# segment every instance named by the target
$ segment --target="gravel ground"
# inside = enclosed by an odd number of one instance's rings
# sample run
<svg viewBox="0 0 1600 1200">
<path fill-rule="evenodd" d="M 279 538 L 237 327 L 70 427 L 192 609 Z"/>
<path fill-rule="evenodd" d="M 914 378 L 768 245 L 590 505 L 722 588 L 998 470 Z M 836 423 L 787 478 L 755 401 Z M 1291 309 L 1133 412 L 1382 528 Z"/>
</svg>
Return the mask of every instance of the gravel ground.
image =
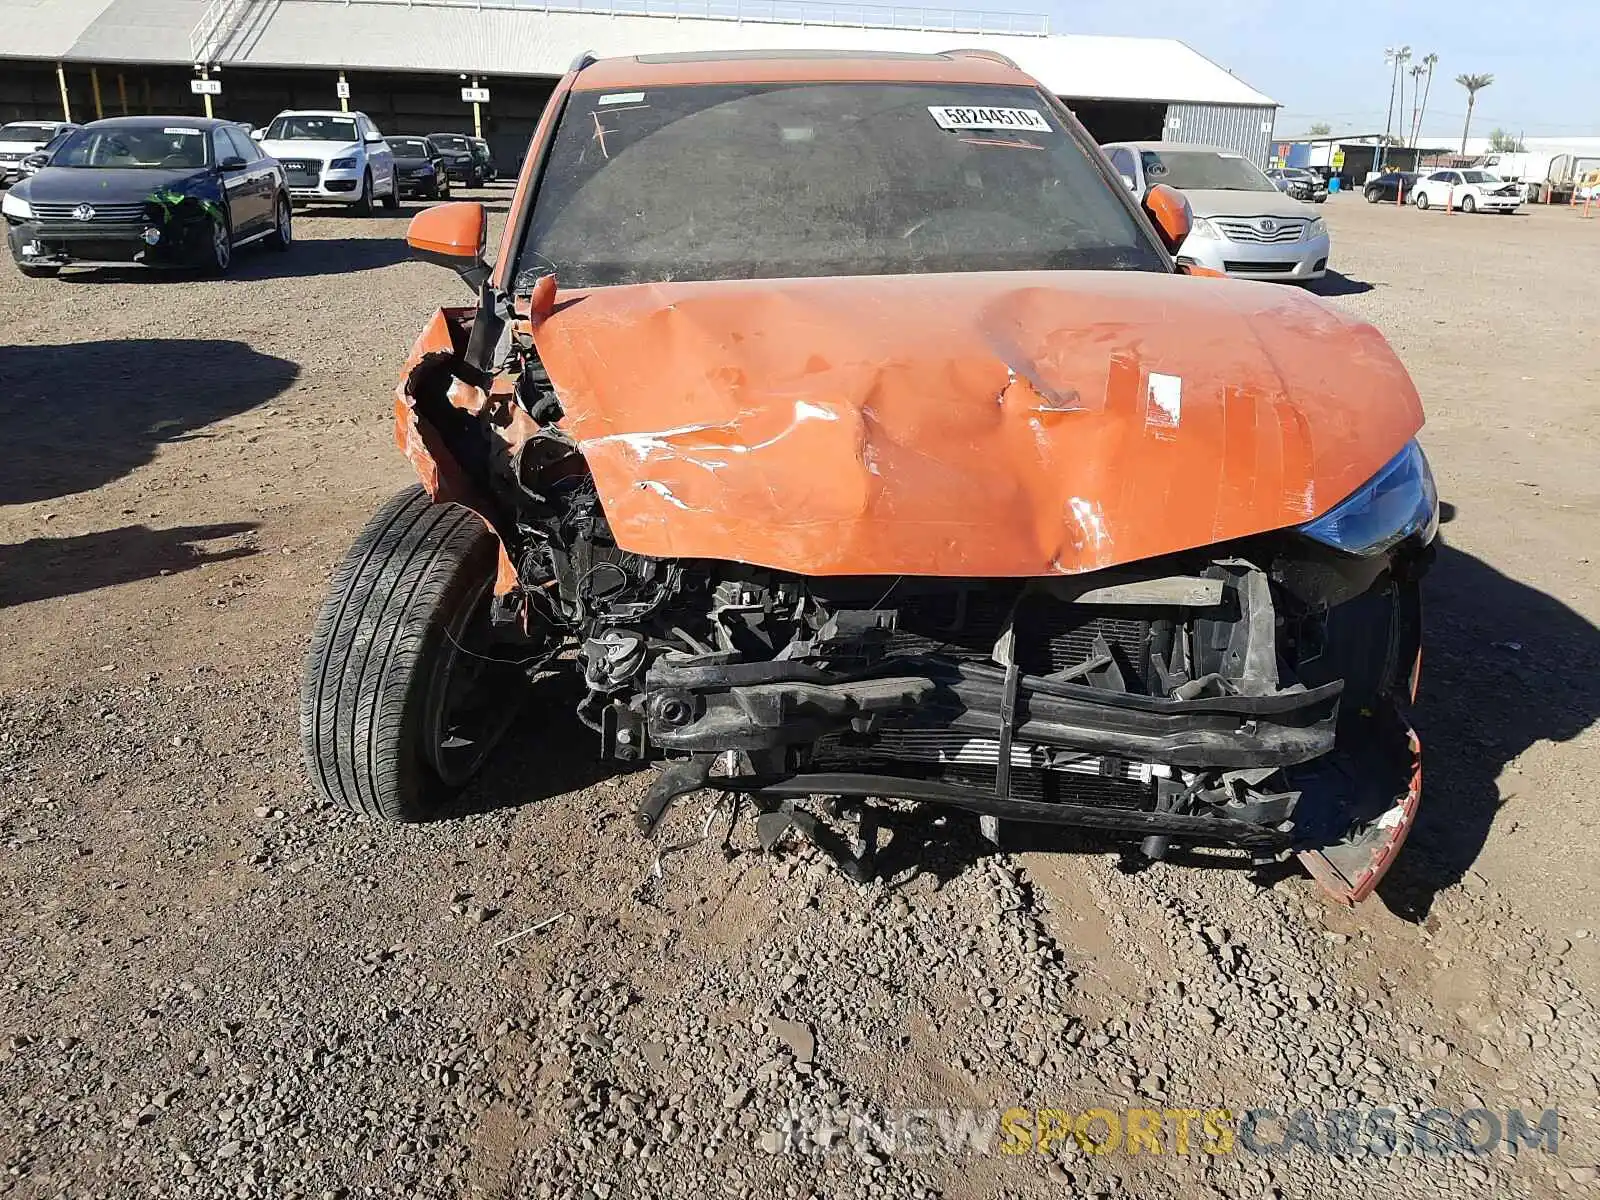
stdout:
<svg viewBox="0 0 1600 1200">
<path fill-rule="evenodd" d="M 1380 896 L 1353 913 L 1326 905 L 1301 875 L 1164 864 L 1129 875 L 1105 846 L 1071 839 L 992 855 L 965 825 L 906 825 L 922 869 L 858 887 L 796 844 L 762 855 L 744 829 L 724 848 L 714 810 L 681 805 L 663 839 L 690 845 L 656 861 L 627 821 L 640 776 L 603 777 L 576 745 L 564 698 L 552 697 L 449 821 L 384 828 L 320 808 L 301 774 L 294 724 L 300 656 L 331 567 L 370 512 L 409 477 L 389 438 L 389 393 L 400 358 L 429 309 L 463 295 L 443 272 L 403 261 L 402 219 L 303 215 L 291 255 L 245 254 L 228 282 L 103 273 L 36 282 L 0 270 L 0 639 L 0 1041 L 0 1195 L 23 1197 L 1019 1197 L 1030 1196 L 1444 1197 L 1594 1194 L 1600 1097 L 1595 890 L 1600 565 L 1595 565 L 1600 351 L 1587 333 L 1599 225 L 1542 209 L 1513 219 L 1399 212 L 1342 198 L 1327 205 L 1341 271 L 1321 292 L 1384 328 L 1414 373 L 1431 417 L 1425 439 L 1454 516 L 1432 585 L 1422 728 L 1429 776 L 1424 819 Z M 1326 1135 L 1281 1155 L 1221 1149 L 1197 1116 L 1181 1149 L 1176 1115 L 1162 1115 L 1161 1154 L 1085 1150 L 1045 1110 L 1426 1110 L 1561 1110 L 1558 1153 L 1335 1155 Z"/>
</svg>

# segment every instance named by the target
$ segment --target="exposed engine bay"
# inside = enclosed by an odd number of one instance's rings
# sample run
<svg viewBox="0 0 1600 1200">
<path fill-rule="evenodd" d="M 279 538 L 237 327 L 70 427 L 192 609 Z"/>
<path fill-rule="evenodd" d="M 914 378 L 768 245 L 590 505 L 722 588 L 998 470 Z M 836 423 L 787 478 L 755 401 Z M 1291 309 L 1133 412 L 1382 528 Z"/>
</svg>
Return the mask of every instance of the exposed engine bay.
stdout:
<svg viewBox="0 0 1600 1200">
<path fill-rule="evenodd" d="M 505 551 L 491 617 L 520 659 L 573 659 L 585 690 L 576 712 L 606 758 L 625 763 L 664 762 L 636 811 L 639 828 L 651 834 L 676 798 L 707 787 L 751 798 L 763 813 L 802 814 L 808 797 L 918 801 L 976 813 L 992 837 L 999 821 L 1065 824 L 1120 833 L 1159 859 L 1173 841 L 1240 846 L 1261 862 L 1299 850 L 1315 875 L 1345 899 L 1360 898 L 1402 839 L 1418 795 L 1417 744 L 1400 714 L 1420 659 L 1418 583 L 1432 547 L 1369 559 L 1336 554 L 1288 530 L 1101 571 L 1041 579 L 797 575 L 730 561 L 652 558 L 618 547 L 580 445 L 558 422 L 563 412 L 530 340 L 517 335 L 504 344 L 503 370 L 472 383 L 458 353 L 429 353 L 416 364 L 403 389 L 431 452 L 460 472 L 439 490 L 483 514 Z"/>
</svg>

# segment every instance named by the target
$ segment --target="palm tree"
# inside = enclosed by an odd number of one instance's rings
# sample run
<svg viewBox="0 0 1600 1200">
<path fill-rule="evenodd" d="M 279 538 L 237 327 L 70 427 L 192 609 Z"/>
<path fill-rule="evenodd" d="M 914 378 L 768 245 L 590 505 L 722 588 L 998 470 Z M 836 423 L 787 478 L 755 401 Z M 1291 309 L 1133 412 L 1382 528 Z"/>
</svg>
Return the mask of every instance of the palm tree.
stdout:
<svg viewBox="0 0 1600 1200">
<path fill-rule="evenodd" d="M 1384 52 L 1384 60 L 1386 65 L 1397 64 L 1391 74 L 1391 88 L 1385 129 L 1384 144 L 1387 145 L 1388 137 L 1392 124 L 1395 95 L 1395 88 L 1400 48 L 1396 47 L 1387 47 Z"/>
<path fill-rule="evenodd" d="M 1469 130 L 1477 92 L 1493 83 L 1495 77 L 1491 74 L 1461 74 L 1456 77 L 1455 82 L 1467 90 L 1469 97 L 1461 147 L 1461 153 L 1465 156 Z"/>
<path fill-rule="evenodd" d="M 1404 81 L 1402 70 L 1404 66 L 1411 58 L 1411 48 L 1408 44 L 1403 46 L 1386 50 L 1386 58 L 1393 63 L 1390 106 L 1391 110 L 1390 118 L 1386 119 L 1384 146 L 1390 145 L 1390 131 L 1393 114 L 1396 83 L 1399 88 L 1399 109 L 1403 122 L 1404 100 Z"/>
<path fill-rule="evenodd" d="M 1411 133 L 1407 144 L 1412 146 L 1416 145 L 1418 135 L 1417 130 L 1419 119 L 1419 85 L 1418 80 L 1426 73 L 1426 69 L 1421 63 L 1411 67 L 1409 73 L 1412 79 L 1413 99 L 1413 113 L 1410 127 Z"/>
<path fill-rule="evenodd" d="M 1420 141 L 1420 130 L 1422 123 L 1425 118 L 1426 108 L 1431 90 L 1431 80 L 1434 69 L 1438 62 L 1438 55 L 1434 53 L 1428 53 L 1421 62 L 1427 69 L 1427 75 L 1424 85 L 1423 95 L 1412 140 L 1414 145 Z"/>
</svg>

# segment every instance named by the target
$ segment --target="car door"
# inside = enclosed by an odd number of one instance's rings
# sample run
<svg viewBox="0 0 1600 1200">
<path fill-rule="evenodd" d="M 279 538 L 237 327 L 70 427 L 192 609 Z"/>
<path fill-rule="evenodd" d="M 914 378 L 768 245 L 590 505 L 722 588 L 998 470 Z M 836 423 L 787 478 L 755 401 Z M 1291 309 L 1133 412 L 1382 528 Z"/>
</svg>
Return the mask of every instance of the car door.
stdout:
<svg viewBox="0 0 1600 1200">
<path fill-rule="evenodd" d="M 396 193 L 397 183 L 394 172 L 393 155 L 386 142 L 381 140 L 381 134 L 365 114 L 358 114 L 358 127 L 364 140 L 369 166 L 373 175 L 375 192 Z"/>
<path fill-rule="evenodd" d="M 247 195 L 249 207 L 256 220 L 254 232 L 261 232 L 272 227 L 276 220 L 275 202 L 278 191 L 278 170 L 276 164 L 242 129 L 229 127 L 224 131 L 234 147 L 236 154 L 248 163 L 247 173 L 248 183 L 240 190 Z"/>
<path fill-rule="evenodd" d="M 213 161 L 216 165 L 226 200 L 233 238 L 237 242 L 257 231 L 262 218 L 258 201 L 251 195 L 249 163 L 240 161 L 240 156 L 228 136 L 226 126 L 217 126 L 211 133 Z"/>
</svg>

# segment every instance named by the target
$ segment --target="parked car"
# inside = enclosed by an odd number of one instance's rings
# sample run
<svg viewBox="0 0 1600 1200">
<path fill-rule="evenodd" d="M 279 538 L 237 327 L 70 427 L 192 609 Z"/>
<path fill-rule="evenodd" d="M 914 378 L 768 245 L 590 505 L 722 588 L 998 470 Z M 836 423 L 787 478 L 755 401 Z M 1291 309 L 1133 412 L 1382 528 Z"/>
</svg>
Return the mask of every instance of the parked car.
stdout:
<svg viewBox="0 0 1600 1200">
<path fill-rule="evenodd" d="M 15 185 L 1 200 L 12 255 L 25 275 L 48 276 L 68 265 L 140 264 L 148 266 L 198 266 L 220 275 L 230 270 L 236 248 L 264 240 L 286 251 L 293 240 L 291 203 L 281 167 L 236 127 L 227 122 L 187 117 L 121 117 L 92 122 L 72 132 L 40 171 Z"/>
<path fill-rule="evenodd" d="M 475 137 L 471 139 L 475 159 L 479 163 L 483 179 L 491 182 L 498 179 L 498 173 L 491 147 L 485 139 Z"/>
<path fill-rule="evenodd" d="M 55 150 L 61 146 L 80 126 L 76 124 L 63 126 L 50 141 L 38 150 L 25 156 L 20 163 L 20 177 L 24 178 L 34 174 L 48 163 Z"/>
<path fill-rule="evenodd" d="M 266 151 L 281 162 L 293 197 L 297 200 L 351 205 L 364 214 L 371 214 L 376 199 L 391 210 L 399 205 L 399 187 L 391 152 L 381 133 L 363 112 L 298 110 L 279 113 L 267 127 L 261 142 Z"/>
<path fill-rule="evenodd" d="M 1367 201 L 1374 204 L 1384 201 L 1406 203 L 1411 191 L 1420 176 L 1417 172 L 1385 172 L 1369 180 L 1364 186 L 1363 193 Z"/>
<path fill-rule="evenodd" d="M 449 178 L 468 187 L 480 187 L 485 181 L 484 168 L 473 148 L 472 139 L 463 135 L 448 133 L 434 133 L 427 136 L 445 157 Z"/>
<path fill-rule="evenodd" d="M 413 135 L 389 136 L 387 141 L 394 156 L 394 164 L 402 197 L 436 199 L 449 198 L 450 188 L 445 159 L 439 149 L 426 137 Z"/>
<path fill-rule="evenodd" d="M 1279 190 L 1299 200 L 1323 204 L 1328 199 L 1328 185 L 1326 179 L 1314 172 L 1298 168 L 1270 168 L 1265 173 Z"/>
<path fill-rule="evenodd" d="M 1479 211 L 1509 213 L 1516 211 L 1525 201 L 1521 185 L 1507 182 L 1488 172 L 1474 169 L 1436 171 L 1417 183 L 1412 190 L 1412 202 L 1420 209 L 1452 206 L 1466 213 Z"/>
<path fill-rule="evenodd" d="M 1111 143 L 1102 148 L 1133 194 L 1142 197 L 1157 183 L 1178 189 L 1187 198 L 1194 214 L 1193 229 L 1178 253 L 1180 258 L 1239 278 L 1304 282 L 1323 277 L 1332 248 L 1324 219 L 1308 214 L 1303 204 L 1280 192 L 1262 171 L 1238 153 L 1206 146 L 1160 142 Z"/>
<path fill-rule="evenodd" d="M 531 148 L 492 268 L 482 203 L 433 205 L 413 218 L 408 238 L 417 256 L 453 267 L 478 293 L 475 308 L 441 308 L 423 328 L 395 393 L 396 438 L 422 481 L 384 504 L 335 573 L 306 657 L 300 729 L 312 785 L 331 803 L 381 819 L 436 819 L 503 739 L 550 738 L 554 709 L 518 700 L 560 670 L 582 695 L 571 732 L 587 727 L 603 760 L 659 766 L 633 806 L 638 829 L 655 834 L 676 799 L 706 787 L 746 798 L 764 843 L 810 834 L 849 871 L 870 873 L 881 797 L 964 814 L 993 837 L 1010 821 L 1092 826 L 1164 855 L 1170 839 L 1221 842 L 1266 856 L 1293 851 L 1342 899 L 1368 894 L 1413 823 L 1421 748 L 1406 719 L 1419 652 L 1419 590 L 1438 522 L 1416 390 L 1380 332 L 1313 297 L 1215 277 L 1170 257 L 1192 232 L 1185 198 L 1157 180 L 1130 196 L 1072 113 L 1051 92 L 997 55 L 949 54 L 720 55 L 580 61 L 554 89 L 554 120 Z M 1261 175 L 1176 162 L 1165 173 L 1220 189 Z M 616 96 L 637 90 L 651 103 L 618 110 Z"/>
<path fill-rule="evenodd" d="M 0 187 L 7 187 L 25 174 L 24 166 L 25 160 L 43 150 L 63 134 L 79 127 L 75 124 L 66 122 L 40 121 L 19 121 L 0 125 Z"/>
</svg>

